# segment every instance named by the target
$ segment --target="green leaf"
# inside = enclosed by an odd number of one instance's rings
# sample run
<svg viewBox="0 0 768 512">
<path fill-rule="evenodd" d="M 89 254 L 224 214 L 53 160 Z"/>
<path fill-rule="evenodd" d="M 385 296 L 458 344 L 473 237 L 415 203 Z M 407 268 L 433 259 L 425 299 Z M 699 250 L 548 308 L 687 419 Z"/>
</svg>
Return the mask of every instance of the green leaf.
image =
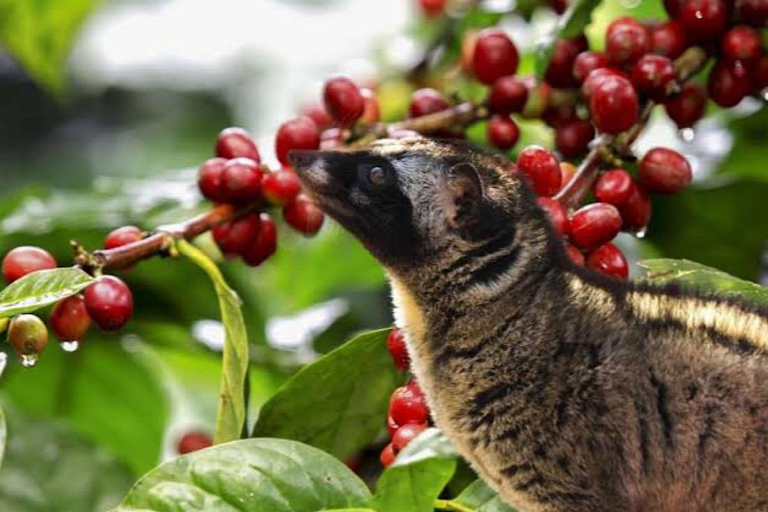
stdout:
<svg viewBox="0 0 768 512">
<path fill-rule="evenodd" d="M 28 313 L 52 304 L 60 300 L 76 294 L 96 280 L 78 268 L 59 268 L 57 269 L 37 271 L 27 275 L 11 284 L 0 293 L 0 319 L 23 313 Z"/>
<path fill-rule="evenodd" d="M 753 302 L 762 306 L 768 306 L 768 288 L 755 283 L 737 278 L 719 270 L 687 260 L 661 259 L 639 261 L 640 266 L 646 269 L 648 279 L 660 283 L 674 282 L 705 291 L 710 291 L 722 296 L 731 297 Z"/>
<path fill-rule="evenodd" d="M 389 330 L 380 330 L 360 335 L 299 371 L 263 406 L 252 435 L 259 437 L 278 437 L 296 440 L 321 449 L 343 459 L 353 454 L 373 441 L 383 429 L 387 411 L 389 396 L 402 379 L 394 367 L 386 347 L 386 340 Z"/>
<path fill-rule="evenodd" d="M 600 4 L 602 0 L 574 0 L 570 5 L 569 9 L 562 17 L 558 25 L 552 34 L 539 44 L 536 50 L 535 67 L 535 75 L 538 81 L 543 79 L 554 50 L 555 44 L 557 40 L 576 37 L 584 33 L 585 30 L 591 21 L 593 12 Z"/>
<path fill-rule="evenodd" d="M 77 33 L 82 23 L 98 2 L 94 0 L 68 0 L 64 2 L 57 0 L 0 0 L 0 40 L 9 52 L 40 85 L 56 93 L 61 93 L 64 88 L 64 72 L 65 64 Z"/>
<path fill-rule="evenodd" d="M 7 439 L 7 426 L 4 412 L 2 407 L 0 405 L 0 467 L 2 467 L 3 458 L 4 458 Z"/>
<path fill-rule="evenodd" d="M 497 493 L 493 490 L 483 481 L 479 479 L 470 485 L 455 499 L 449 502 L 459 507 L 453 507 L 457 509 L 462 507 L 473 512 L 515 512 L 515 509 L 505 503 Z"/>
<path fill-rule="evenodd" d="M 342 463 L 320 450 L 292 441 L 280 439 L 251 439 L 224 444 L 183 456 L 164 464 L 141 479 L 130 492 L 121 505 L 112 512 L 159 512 L 184 511 L 226 512 L 310 512 L 340 509 L 366 509 L 371 497 L 366 485 Z"/>
<path fill-rule="evenodd" d="M 22 416 L 14 407 L 8 407 L 7 412 L 9 439 L 4 463 L 0 473 L 0 510 L 10 512 L 101 512 L 117 505 L 130 487 L 134 479 L 126 467 L 100 447 L 64 427 L 37 417 Z"/>
<path fill-rule="evenodd" d="M 429 458 L 440 457 L 453 458 L 458 459 L 459 455 L 453 446 L 441 431 L 435 428 L 429 428 L 412 441 L 398 454 L 397 461 L 398 464 L 406 464 Z"/>
<path fill-rule="evenodd" d="M 225 331 L 225 341 L 223 351 L 223 364 L 218 414 L 214 439 L 217 444 L 239 439 L 246 420 L 244 385 L 249 363 L 249 345 L 239 297 L 227 284 L 217 266 L 201 251 L 182 239 L 178 244 L 179 251 L 203 269 L 213 281 L 218 298 Z"/>
</svg>

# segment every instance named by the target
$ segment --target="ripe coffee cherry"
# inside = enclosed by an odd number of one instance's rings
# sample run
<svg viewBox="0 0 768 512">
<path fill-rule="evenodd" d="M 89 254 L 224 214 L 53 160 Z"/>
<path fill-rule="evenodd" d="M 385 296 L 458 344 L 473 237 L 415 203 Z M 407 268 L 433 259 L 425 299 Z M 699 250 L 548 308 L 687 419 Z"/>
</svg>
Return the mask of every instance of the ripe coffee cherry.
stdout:
<svg viewBox="0 0 768 512">
<path fill-rule="evenodd" d="M 627 200 L 619 209 L 623 222 L 622 229 L 626 231 L 635 232 L 639 232 L 644 230 L 651 219 L 651 199 L 648 195 L 643 186 L 636 182 L 632 182 L 632 189 Z"/>
<path fill-rule="evenodd" d="M 650 45 L 650 38 L 647 29 L 636 20 L 629 18 L 621 18 L 611 23 L 607 29 L 606 44 L 606 53 L 612 62 L 619 64 L 632 63 L 648 52 Z"/>
<path fill-rule="evenodd" d="M 682 7 L 686 0 L 664 0 L 663 3 L 666 10 L 670 17 L 674 18 L 678 16 Z"/>
<path fill-rule="evenodd" d="M 53 269 L 57 267 L 57 263 L 51 254 L 41 248 L 32 246 L 20 246 L 7 253 L 2 262 L 2 271 L 5 279 L 9 284 L 35 271 Z"/>
<path fill-rule="evenodd" d="M 177 452 L 182 455 L 198 451 L 209 447 L 213 445 L 213 442 L 210 436 L 206 433 L 198 431 L 192 431 L 184 434 L 177 442 Z"/>
<path fill-rule="evenodd" d="M 633 180 L 629 173 L 622 169 L 615 169 L 606 172 L 595 182 L 594 191 L 595 197 L 600 201 L 618 207 L 626 203 L 633 189 Z"/>
<path fill-rule="evenodd" d="M 422 88 L 413 92 L 409 108 L 409 113 L 410 117 L 418 117 L 430 114 L 444 110 L 451 106 L 439 91 L 431 88 Z"/>
<path fill-rule="evenodd" d="M 665 104 L 665 108 L 668 116 L 674 121 L 679 128 L 688 128 L 694 125 L 704 114 L 706 106 L 707 92 L 703 86 L 688 81 L 683 87 L 679 94 L 667 100 Z"/>
<path fill-rule="evenodd" d="M 532 186 L 537 195 L 549 197 L 553 195 L 560 189 L 561 183 L 561 174 L 559 162 L 556 156 L 551 152 L 539 146 L 534 145 L 524 148 L 519 155 L 517 162 L 518 170 L 521 172 L 529 179 Z"/>
<path fill-rule="evenodd" d="M 742 21 L 756 27 L 763 27 L 768 19 L 768 0 L 740 0 L 736 2 L 738 12 Z"/>
<path fill-rule="evenodd" d="M 687 46 L 686 35 L 682 24 L 674 19 L 660 24 L 653 28 L 650 32 L 650 51 L 656 54 L 665 56 L 671 59 L 675 59 L 681 55 L 685 50 Z"/>
<path fill-rule="evenodd" d="M 544 210 L 548 217 L 556 232 L 561 235 L 567 235 L 569 230 L 569 225 L 570 223 L 566 212 L 563 206 L 556 200 L 546 197 L 539 197 L 537 200 L 540 207 Z"/>
<path fill-rule="evenodd" d="M 310 200 L 307 197 L 299 195 L 294 201 L 284 206 L 283 211 L 283 215 L 287 223 L 296 230 L 307 236 L 311 236 L 317 233 L 323 224 L 324 218 L 323 212 Z"/>
<path fill-rule="evenodd" d="M 583 83 L 581 91 L 584 98 L 588 101 L 593 93 L 596 86 L 601 83 L 606 78 L 611 76 L 626 77 L 619 71 L 613 68 L 598 68 L 589 73 Z"/>
<path fill-rule="evenodd" d="M 768 87 L 768 56 L 762 56 L 752 65 L 752 71 L 754 86 L 758 92 L 764 88 Z"/>
<path fill-rule="evenodd" d="M 677 19 L 681 22 L 685 31 L 688 40 L 695 43 L 699 43 L 718 39 L 722 35 L 726 28 L 729 20 L 729 3 L 724 0 L 686 0 L 682 5 Z"/>
<path fill-rule="evenodd" d="M 259 214 L 260 228 L 256 236 L 249 241 L 245 249 L 240 253 L 243 259 L 248 266 L 256 267 L 275 253 L 277 246 L 277 228 L 273 219 L 266 213 Z"/>
<path fill-rule="evenodd" d="M 143 231 L 139 228 L 135 226 L 123 226 L 110 232 L 105 239 L 104 244 L 104 248 L 108 250 L 139 241 L 143 238 Z"/>
<path fill-rule="evenodd" d="M 575 61 L 580 52 L 586 50 L 588 46 L 583 36 L 582 37 L 570 39 L 561 39 L 556 41 L 552 55 L 545 74 L 545 81 L 555 88 L 570 88 L 578 86 L 578 82 L 574 76 L 573 70 Z"/>
<path fill-rule="evenodd" d="M 571 244 L 567 244 L 565 248 L 566 254 L 571 260 L 571 261 L 577 265 L 582 266 L 585 264 L 585 259 L 583 253 L 577 248 Z"/>
<path fill-rule="evenodd" d="M 84 297 L 81 295 L 74 295 L 59 302 L 54 306 L 49 319 L 49 323 L 54 333 L 60 342 L 81 341 L 88 331 L 92 323 L 91 319 L 86 310 Z"/>
<path fill-rule="evenodd" d="M 284 165 L 288 165 L 288 154 L 290 150 L 314 150 L 319 148 L 320 142 L 320 131 L 314 121 L 308 117 L 300 117 L 288 121 L 282 124 L 279 128 L 276 137 L 275 149 L 278 160 Z"/>
<path fill-rule="evenodd" d="M 107 331 L 116 331 L 125 325 L 131 317 L 133 310 L 133 300 L 131 291 L 123 281 L 114 276 L 103 276 L 97 282 L 90 285 L 85 289 L 84 296 L 86 309 L 88 314 L 100 329 Z"/>
<path fill-rule="evenodd" d="M 662 194 L 672 194 L 682 191 L 690 184 L 692 177 L 691 167 L 687 159 L 679 153 L 671 149 L 658 147 L 650 150 L 644 156 L 640 163 L 639 180 L 647 190 Z"/>
<path fill-rule="evenodd" d="M 622 252 L 614 244 L 608 243 L 595 249 L 588 254 L 586 260 L 586 265 L 591 268 L 603 274 L 625 280 L 628 276 L 628 264 Z"/>
<path fill-rule="evenodd" d="M 294 171 L 289 168 L 282 168 L 282 169 L 265 174 L 262 181 L 262 193 L 267 200 L 276 205 L 284 205 L 294 200 L 302 188 L 300 182 Z"/>
<path fill-rule="evenodd" d="M 257 162 L 247 158 L 234 158 L 226 162 L 222 172 L 222 191 L 228 202 L 249 202 L 257 200 L 260 196 L 262 177 L 262 172 Z"/>
<path fill-rule="evenodd" d="M 639 112 L 639 104 L 636 92 L 629 80 L 618 76 L 608 76 L 599 81 L 594 88 L 589 102 L 592 120 L 599 131 L 613 135 L 620 133 L 628 129 L 636 122 Z"/>
<path fill-rule="evenodd" d="M 475 77 L 484 84 L 490 85 L 503 76 L 514 75 L 518 69 L 519 57 L 516 47 L 503 30 L 496 28 L 489 28 L 481 31 L 477 36 L 473 50 L 472 67 Z"/>
<path fill-rule="evenodd" d="M 572 243 L 582 249 L 590 249 L 601 245 L 613 239 L 620 231 L 622 224 L 621 215 L 615 206 L 605 203 L 592 203 L 577 210 L 571 218 L 569 237 Z"/>
<path fill-rule="evenodd" d="M 398 428 L 394 435 L 392 437 L 392 442 L 391 444 L 395 452 L 398 453 L 407 446 L 410 442 L 427 429 L 427 424 L 407 424 Z"/>
<path fill-rule="evenodd" d="M 729 108 L 735 106 L 750 93 L 753 87 L 752 78 L 750 73 L 746 66 L 740 61 L 729 61 L 721 59 L 712 69 L 708 78 L 707 87 L 710 98 L 717 104 L 723 107 Z"/>
<path fill-rule="evenodd" d="M 387 420 L 387 428 L 390 438 L 392 437 L 400 426 L 395 423 L 391 416 L 392 415 L 388 415 Z"/>
<path fill-rule="evenodd" d="M 371 89 L 363 88 L 360 91 L 364 99 L 364 110 L 362 115 L 360 121 L 364 123 L 377 123 L 380 119 L 380 111 L 379 104 L 374 92 Z"/>
<path fill-rule="evenodd" d="M 390 414 L 394 422 L 399 425 L 414 424 L 422 424 L 427 422 L 429 413 L 423 394 L 412 386 L 407 385 L 398 388 L 391 394 L 389 409 Z"/>
<path fill-rule="evenodd" d="M 396 456 L 392 444 L 390 443 L 383 449 L 380 455 L 380 461 L 383 467 L 386 468 L 390 466 L 394 463 Z"/>
<path fill-rule="evenodd" d="M 215 202 L 224 202 L 228 199 L 222 187 L 222 173 L 227 160 L 221 157 L 217 157 L 208 160 L 201 166 L 198 172 L 198 186 L 203 196 L 209 200 Z"/>
<path fill-rule="evenodd" d="M 579 54 L 576 58 L 573 65 L 573 75 L 578 83 L 582 83 L 593 70 L 607 67 L 609 64 L 608 56 L 603 52 L 585 51 Z"/>
<path fill-rule="evenodd" d="M 387 339 L 387 348 L 397 368 L 401 370 L 407 370 L 410 365 L 410 361 L 404 337 L 400 329 L 394 327 L 390 332 Z"/>
<path fill-rule="evenodd" d="M 762 53 L 762 44 L 760 36 L 756 30 L 746 25 L 739 25 L 728 30 L 723 38 L 721 45 L 722 56 L 727 59 L 747 61 L 756 59 L 760 57 Z"/>
<path fill-rule="evenodd" d="M 314 121 L 320 131 L 330 128 L 333 124 L 333 120 L 323 106 L 319 104 L 313 104 L 304 108 L 302 114 L 303 116 L 308 117 Z"/>
<path fill-rule="evenodd" d="M 443 13 L 446 6 L 447 0 L 419 0 L 419 5 L 421 9 L 425 16 L 429 18 L 438 16 Z"/>
<path fill-rule="evenodd" d="M 39 317 L 29 314 L 23 314 L 15 317 L 11 320 L 8 333 L 8 340 L 18 354 L 22 356 L 39 354 L 48 344 L 48 332 L 44 323 Z"/>
<path fill-rule="evenodd" d="M 249 213 L 243 217 L 218 225 L 212 230 L 213 238 L 224 255 L 231 258 L 243 253 L 257 235 L 261 227 L 259 215 L 255 213 Z"/>
<path fill-rule="evenodd" d="M 365 109 L 365 100 L 356 84 L 346 77 L 335 77 L 326 82 L 324 90 L 324 100 L 325 108 L 337 125 L 343 128 L 351 127 L 363 114 Z"/>
<path fill-rule="evenodd" d="M 221 158 L 230 159 L 241 157 L 255 161 L 257 164 L 260 163 L 260 156 L 256 145 L 250 134 L 242 128 L 236 127 L 231 127 L 223 130 L 218 136 L 216 144 L 216 155 Z"/>
<path fill-rule="evenodd" d="M 513 147 L 519 139 L 520 131 L 516 123 L 510 117 L 494 115 L 489 121 L 487 127 L 487 135 L 491 144 L 501 150 L 507 150 Z"/>
<path fill-rule="evenodd" d="M 508 115 L 522 111 L 528 98 L 528 90 L 523 81 L 514 76 L 507 76 L 498 79 L 493 84 L 489 93 L 488 102 L 488 106 L 491 112 L 501 115 Z"/>
<path fill-rule="evenodd" d="M 647 54 L 642 57 L 634 64 L 631 75 L 631 82 L 639 93 L 657 102 L 663 101 L 670 91 L 674 84 L 676 79 L 676 74 L 671 60 L 667 57 L 659 55 Z"/>
<path fill-rule="evenodd" d="M 567 122 L 563 122 L 556 126 L 555 137 L 556 147 L 565 158 L 574 158 L 587 152 L 590 143 L 595 136 L 595 132 L 592 123 L 586 120 L 576 118 Z"/>
</svg>

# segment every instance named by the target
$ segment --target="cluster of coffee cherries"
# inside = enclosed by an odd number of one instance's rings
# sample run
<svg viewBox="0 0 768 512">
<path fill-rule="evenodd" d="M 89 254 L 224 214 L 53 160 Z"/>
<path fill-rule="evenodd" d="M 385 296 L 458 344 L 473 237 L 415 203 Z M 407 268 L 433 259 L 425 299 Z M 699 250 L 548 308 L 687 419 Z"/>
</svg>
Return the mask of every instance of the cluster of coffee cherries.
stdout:
<svg viewBox="0 0 768 512">
<path fill-rule="evenodd" d="M 303 118 L 291 123 L 285 123 L 278 134 L 276 144 L 282 167 L 276 170 L 271 170 L 261 163 L 260 153 L 251 135 L 244 129 L 237 127 L 227 128 L 220 132 L 216 140 L 215 151 L 216 156 L 203 163 L 198 172 L 198 186 L 204 197 L 215 203 L 232 205 L 240 214 L 232 220 L 213 228 L 213 238 L 225 257 L 232 259 L 239 257 L 250 266 L 258 266 L 273 254 L 277 247 L 277 229 L 275 221 L 265 210 L 267 206 L 281 207 L 284 220 L 291 227 L 307 236 L 315 235 L 323 225 L 324 215 L 301 191 L 301 183 L 287 160 L 287 151 L 294 147 L 284 148 L 285 140 L 296 134 L 301 138 L 304 128 L 301 123 L 310 123 L 310 128 L 316 130 L 311 120 Z"/>
<path fill-rule="evenodd" d="M 387 426 L 391 441 L 380 453 L 380 461 L 384 467 L 390 466 L 394 461 L 398 453 L 428 427 L 430 414 L 424 395 L 416 380 L 411 378 L 406 385 L 398 388 L 393 392 L 390 398 Z M 387 338 L 387 347 L 398 370 L 409 371 L 410 362 L 402 332 L 397 328 L 393 328 Z"/>
<path fill-rule="evenodd" d="M 133 312 L 133 298 L 130 289 L 121 278 L 110 275 L 103 275 L 94 283 L 85 288 L 82 294 L 77 294 L 64 299 L 55 304 L 49 316 L 49 325 L 64 350 L 73 351 L 77 349 L 94 322 L 103 331 L 112 332 L 120 329 L 129 321 Z M 11 318 L 8 324 L 8 340 L 20 358 L 23 366 L 33 366 L 49 341 L 48 329 L 45 324 L 36 314 L 21 314 Z M 42 248 L 30 246 L 21 246 L 15 248 L 6 254 L 2 261 L 2 270 L 5 280 L 9 284 L 33 272 L 44 270 L 51 270 L 57 268 L 57 262 L 51 254 Z M 132 242 L 135 236 L 142 237 L 143 233 L 136 227 L 124 227 L 110 233 L 105 242 L 106 249 L 126 243 L 128 237 Z"/>
</svg>

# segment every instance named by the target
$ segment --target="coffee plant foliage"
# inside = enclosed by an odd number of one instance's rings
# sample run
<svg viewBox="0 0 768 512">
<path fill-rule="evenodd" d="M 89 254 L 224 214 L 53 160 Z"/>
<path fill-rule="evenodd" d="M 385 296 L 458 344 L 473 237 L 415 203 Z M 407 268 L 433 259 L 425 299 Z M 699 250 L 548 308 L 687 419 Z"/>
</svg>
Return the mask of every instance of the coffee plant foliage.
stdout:
<svg viewBox="0 0 768 512">
<path fill-rule="evenodd" d="M 132 292 L 132 318 L 118 334 L 92 328 L 79 345 L 50 346 L 26 369 L 8 342 L 0 350 L 0 509 L 21 512 L 241 511 L 430 512 L 440 509 L 467 512 L 509 512 L 513 510 L 471 472 L 442 434 L 421 417 L 429 414 L 417 383 L 407 377 L 407 361 L 392 362 L 400 340 L 392 332 L 384 272 L 356 241 L 330 221 L 310 240 L 323 216 L 310 205 L 280 216 L 283 201 L 270 196 L 273 205 L 251 221 L 264 233 L 266 211 L 276 219 L 278 245 L 255 270 L 236 258 L 254 262 L 254 254 L 221 255 L 227 244 L 214 225 L 238 220 L 229 208 L 212 209 L 197 189 L 197 169 L 174 169 L 147 176 L 99 179 L 93 185 L 64 188 L 42 184 L 5 194 L 0 205 L 0 255 L 22 245 L 46 248 L 62 268 L 33 271 L 0 290 L 0 323 L 3 328 L 18 314 L 35 313 L 47 318 L 53 305 L 94 285 L 104 265 L 93 259 L 108 232 L 120 226 L 138 225 L 144 241 L 159 235 L 155 256 L 134 264 L 130 271 L 113 271 Z M 653 195 L 653 214 L 642 238 L 622 233 L 615 241 L 640 280 L 667 281 L 768 305 L 768 291 L 758 283 L 768 240 L 768 169 L 764 163 L 767 111 L 756 98 L 735 110 L 708 103 L 704 129 L 722 130 L 733 142 L 729 153 L 712 161 L 712 172 L 674 195 Z M 98 7 L 95 1 L 0 0 L 0 43 L 38 85 L 63 102 L 68 101 L 64 65 L 82 22 Z M 410 80 L 438 89 L 446 99 L 481 103 L 489 88 L 461 76 L 459 62 L 467 58 L 466 40 L 512 16 L 534 23 L 542 10 L 551 16 L 561 2 L 520 1 L 515 12 L 499 13 L 473 1 L 466 11 L 419 18 L 409 32 L 423 45 L 426 58 Z M 537 44 L 520 52 L 516 76 L 544 77 L 557 51 L 555 42 L 585 34 L 592 50 L 603 50 L 608 23 L 626 15 L 639 19 L 667 19 L 661 1 L 643 1 L 635 9 L 597 0 L 576 0 Z M 383 80 L 376 90 L 377 119 L 389 123 L 405 120 L 414 85 L 382 63 Z M 535 116 L 513 114 L 519 132 L 504 151 L 514 160 L 530 143 L 554 148 L 554 132 Z M 191 145 L 183 151 L 202 161 L 210 157 L 211 135 L 228 121 L 218 119 L 212 133 L 209 119 L 203 121 L 205 137 L 181 137 Z M 485 114 L 465 129 L 468 140 L 487 147 L 500 138 Z M 196 215 L 210 223 L 195 237 L 177 236 L 174 230 Z M 311 132 L 281 132 L 288 146 L 322 145 Z M 182 453 L 178 440 L 187 432 L 199 433 L 209 448 Z M 410 422 L 396 423 L 395 417 L 419 417 L 413 440 L 396 433 Z M 710 157 L 696 137 L 683 146 L 706 161 Z M 235 142 L 218 139 L 228 157 L 242 157 Z M 298 345 L 280 345 L 286 327 L 303 341 Z M 530 89 L 525 108 L 536 109 L 541 89 Z M 638 176 L 642 163 L 626 157 L 625 169 Z M 574 249 L 589 261 L 594 246 Z M 248 153 L 255 169 L 262 169 L 259 154 Z M 70 267 L 74 239 L 78 268 Z M 442 52 L 429 52 L 434 41 L 442 42 Z M 705 83 L 707 73 L 698 73 L 692 82 Z M 681 147 L 671 131 L 669 145 Z M 579 165 L 582 157 L 562 159 Z M 286 208 L 298 203 L 293 193 Z"/>
</svg>

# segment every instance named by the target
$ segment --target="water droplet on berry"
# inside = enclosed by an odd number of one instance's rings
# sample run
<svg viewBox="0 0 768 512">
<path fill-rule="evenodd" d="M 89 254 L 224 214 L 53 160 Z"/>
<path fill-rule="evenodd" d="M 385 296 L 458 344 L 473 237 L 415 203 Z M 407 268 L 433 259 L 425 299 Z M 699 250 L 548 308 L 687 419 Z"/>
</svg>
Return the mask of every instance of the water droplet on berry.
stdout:
<svg viewBox="0 0 768 512">
<path fill-rule="evenodd" d="M 80 345 L 80 341 L 66 341 L 60 343 L 60 347 L 66 352 L 71 353 L 77 351 Z"/>
<path fill-rule="evenodd" d="M 679 131 L 679 135 L 682 140 L 686 142 L 692 142 L 695 138 L 695 131 L 691 128 L 684 128 L 680 130 Z"/>
<path fill-rule="evenodd" d="M 3 352 L 4 353 L 0 353 L 0 377 L 2 376 L 5 370 L 7 363 L 7 354 Z"/>
<path fill-rule="evenodd" d="M 635 233 L 635 235 L 638 239 L 642 239 L 646 236 L 647 232 L 647 227 L 644 227 Z"/>
<path fill-rule="evenodd" d="M 26 354 L 20 356 L 20 361 L 23 366 L 28 368 L 36 365 L 38 361 L 38 354 Z"/>
</svg>

